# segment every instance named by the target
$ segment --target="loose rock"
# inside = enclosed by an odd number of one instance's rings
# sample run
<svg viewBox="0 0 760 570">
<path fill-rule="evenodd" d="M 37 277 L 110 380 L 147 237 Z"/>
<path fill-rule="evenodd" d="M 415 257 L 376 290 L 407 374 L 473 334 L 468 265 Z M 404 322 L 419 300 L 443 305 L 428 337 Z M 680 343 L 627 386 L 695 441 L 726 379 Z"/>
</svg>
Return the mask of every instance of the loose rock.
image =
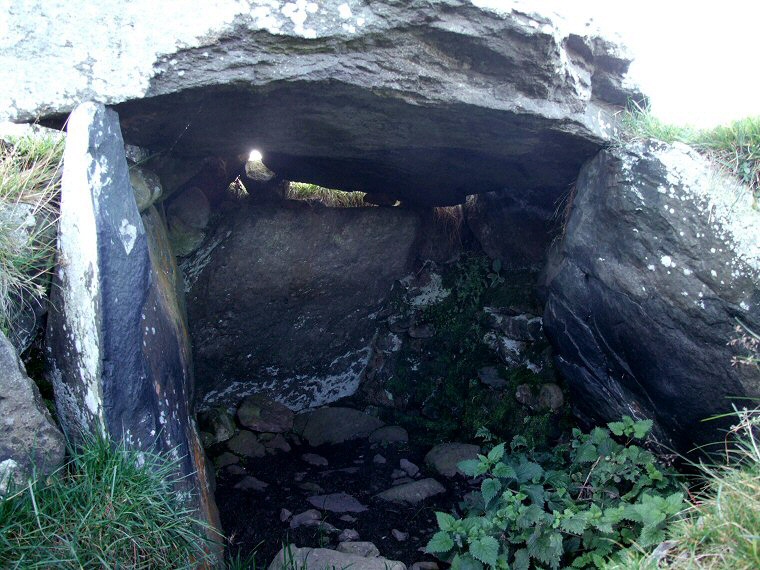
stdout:
<svg viewBox="0 0 760 570">
<path fill-rule="evenodd" d="M 411 477 L 415 477 L 419 472 L 420 470 L 418 466 L 408 460 L 404 458 L 400 460 L 400 466 L 403 471 Z"/>
<path fill-rule="evenodd" d="M 310 445 L 314 447 L 328 443 L 333 444 L 368 437 L 371 433 L 384 425 L 382 421 L 375 417 L 354 409 L 341 407 L 325 407 L 303 414 L 299 414 L 296 418 L 294 425 L 294 430 L 301 435 Z"/>
<path fill-rule="evenodd" d="M 251 458 L 266 456 L 266 451 L 264 447 L 258 440 L 257 436 L 252 432 L 245 430 L 241 430 L 238 434 L 229 440 L 226 444 L 229 450 L 238 455 Z"/>
<path fill-rule="evenodd" d="M 382 492 L 375 496 L 378 498 L 390 502 L 415 505 L 430 497 L 446 492 L 446 489 L 437 481 L 431 478 L 428 478 L 397 486 Z"/>
<path fill-rule="evenodd" d="M 539 409 L 555 411 L 561 408 L 564 404 L 564 397 L 561 389 L 557 384 L 549 383 L 541 386 L 538 398 L 538 405 Z"/>
<path fill-rule="evenodd" d="M 263 491 L 269 486 L 268 483 L 262 481 L 254 477 L 250 476 L 246 476 L 239 482 L 233 487 L 241 490 L 246 490 Z"/>
<path fill-rule="evenodd" d="M 360 537 L 359 533 L 353 529 L 345 529 L 339 534 L 338 539 L 341 542 L 345 542 L 358 541 Z"/>
<path fill-rule="evenodd" d="M 314 496 L 307 498 L 308 502 L 319 509 L 339 513 L 353 512 L 354 513 L 367 511 L 367 507 L 363 505 L 352 496 L 342 492 L 325 495 Z"/>
<path fill-rule="evenodd" d="M 313 522 L 321 520 L 322 516 L 320 512 L 314 509 L 310 509 L 300 513 L 293 516 L 290 520 L 290 528 L 295 529 Z"/>
<path fill-rule="evenodd" d="M 400 542 L 406 541 L 408 539 L 409 535 L 410 534 L 397 530 L 399 529 L 392 529 L 391 533 L 396 540 Z"/>
<path fill-rule="evenodd" d="M 293 428 L 293 422 L 294 414 L 289 408 L 275 401 L 259 395 L 253 395 L 245 398 L 241 403 L 237 412 L 238 419 L 242 425 L 254 431 L 278 433 L 287 432 Z"/>
<path fill-rule="evenodd" d="M 328 460 L 320 455 L 312 453 L 306 453 L 301 456 L 302 460 L 311 465 L 318 466 L 328 466 Z"/>
<path fill-rule="evenodd" d="M 384 426 L 371 433 L 368 440 L 373 443 L 379 443 L 383 445 L 394 443 L 405 443 L 409 441 L 409 436 L 407 430 L 399 426 Z"/>
<path fill-rule="evenodd" d="M 440 474 L 446 477 L 452 477 L 457 474 L 464 475 L 458 468 L 458 464 L 462 461 L 469 459 L 475 459 L 480 452 L 480 448 L 476 445 L 457 443 L 446 443 L 435 446 L 425 457 L 426 464 Z"/>
<path fill-rule="evenodd" d="M 291 570 L 292 568 L 329 569 L 374 570 L 406 570 L 406 566 L 400 562 L 377 557 L 369 557 L 359 556 L 338 551 L 320 548 L 301 548 L 287 546 L 288 552 L 281 550 L 269 566 L 267 570 Z"/>
</svg>

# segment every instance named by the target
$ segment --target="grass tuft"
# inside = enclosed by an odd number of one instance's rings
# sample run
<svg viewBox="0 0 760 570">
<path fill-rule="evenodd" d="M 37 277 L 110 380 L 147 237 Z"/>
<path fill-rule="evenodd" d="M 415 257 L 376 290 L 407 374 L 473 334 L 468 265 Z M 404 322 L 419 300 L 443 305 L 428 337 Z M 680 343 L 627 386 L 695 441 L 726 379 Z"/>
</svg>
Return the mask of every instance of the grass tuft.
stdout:
<svg viewBox="0 0 760 570">
<path fill-rule="evenodd" d="M 34 480 L 26 487 L 11 491 L 0 503 L 0 567 L 9 569 L 88 568 L 150 569 L 157 568 L 193 568 L 209 559 L 207 525 L 195 519 L 192 512 L 181 503 L 172 487 L 176 465 L 151 454 L 128 449 L 123 445 L 113 445 L 105 437 L 88 437 L 81 448 L 72 451 L 69 463 L 46 480 Z"/>
<path fill-rule="evenodd" d="M 0 328 L 7 333 L 14 329 L 14 321 L 24 306 L 43 299 L 47 293 L 48 277 L 54 265 L 55 246 L 61 171 L 64 142 L 62 138 L 42 135 L 26 135 L 9 142 L 0 141 Z"/>
<path fill-rule="evenodd" d="M 679 142 L 687 144 L 706 156 L 723 170 L 736 177 L 751 189 L 757 202 L 760 198 L 760 116 L 747 118 L 710 129 L 697 129 L 687 126 L 679 126 L 666 123 L 655 117 L 649 108 L 632 104 L 622 117 L 623 133 L 621 137 L 625 140 L 652 138 L 668 143 Z"/>
<path fill-rule="evenodd" d="M 365 192 L 354 192 L 326 188 L 313 184 L 298 182 L 290 182 L 287 198 L 293 200 L 299 200 L 320 203 L 328 207 L 345 208 L 371 206 L 364 201 Z"/>
</svg>

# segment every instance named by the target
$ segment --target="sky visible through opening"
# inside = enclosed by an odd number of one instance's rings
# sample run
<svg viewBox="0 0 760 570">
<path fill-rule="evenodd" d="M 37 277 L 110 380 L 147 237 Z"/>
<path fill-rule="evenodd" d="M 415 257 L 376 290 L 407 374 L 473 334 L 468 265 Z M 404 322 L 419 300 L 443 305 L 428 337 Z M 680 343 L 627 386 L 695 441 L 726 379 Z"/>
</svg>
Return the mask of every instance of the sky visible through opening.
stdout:
<svg viewBox="0 0 760 570">
<path fill-rule="evenodd" d="M 675 0 L 641 0 L 634 2 L 587 0 L 565 0 L 559 10 L 562 14 L 572 9 L 574 18 L 591 16 L 603 30 L 615 30 L 636 56 L 629 75 L 637 80 L 645 94 L 650 95 L 653 112 L 664 121 L 701 127 L 709 127 L 749 116 L 760 116 L 760 72 L 758 43 L 760 20 L 760 3 L 756 0 L 687 1 Z"/>
</svg>

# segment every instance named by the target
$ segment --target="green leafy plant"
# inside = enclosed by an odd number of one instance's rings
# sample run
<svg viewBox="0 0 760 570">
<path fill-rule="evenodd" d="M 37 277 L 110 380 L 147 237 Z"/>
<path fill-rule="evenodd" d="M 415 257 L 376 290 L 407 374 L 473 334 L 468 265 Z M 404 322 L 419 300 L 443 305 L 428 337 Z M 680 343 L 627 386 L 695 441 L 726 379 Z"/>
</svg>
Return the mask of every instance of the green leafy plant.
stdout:
<svg viewBox="0 0 760 570">
<path fill-rule="evenodd" d="M 123 445 L 116 445 L 101 436 L 89 436 L 81 447 L 71 450 L 68 464 L 45 480 L 37 479 L 0 499 L 0 567 L 9 569 L 88 568 L 150 569 L 157 568 L 193 568 L 212 561 L 208 526 L 194 517 L 193 511 L 182 502 L 173 487 L 177 465 L 153 454 L 129 449 Z"/>
<path fill-rule="evenodd" d="M 451 562 L 452 570 L 494 568 L 504 569 L 559 568 L 566 565 L 575 568 L 601 567 L 616 550 L 634 544 L 652 546 L 663 539 L 666 521 L 684 509 L 683 495 L 674 481 L 673 473 L 662 467 L 653 454 L 632 442 L 645 438 L 651 428 L 651 422 L 624 417 L 621 422 L 613 422 L 606 428 L 596 428 L 587 434 L 574 429 L 571 443 L 556 449 L 552 454 L 528 452 L 525 438 L 514 437 L 509 454 L 504 443 L 495 446 L 485 455 L 460 463 L 460 469 L 468 475 L 480 479 L 480 491 L 464 504 L 467 514 L 462 519 L 446 513 L 437 513 L 439 530 L 428 543 L 427 550 Z"/>
</svg>

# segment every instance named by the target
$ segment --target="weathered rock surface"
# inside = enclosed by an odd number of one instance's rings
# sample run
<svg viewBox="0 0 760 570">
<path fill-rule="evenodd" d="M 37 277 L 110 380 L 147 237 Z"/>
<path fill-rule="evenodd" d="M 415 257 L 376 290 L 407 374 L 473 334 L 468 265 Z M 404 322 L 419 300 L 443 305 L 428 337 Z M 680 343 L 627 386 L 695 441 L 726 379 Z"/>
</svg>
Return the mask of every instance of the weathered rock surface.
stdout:
<svg viewBox="0 0 760 570">
<path fill-rule="evenodd" d="M 385 445 L 395 443 L 405 443 L 409 441 L 409 435 L 406 429 L 400 426 L 384 426 L 371 433 L 368 440 L 373 443 L 378 443 Z"/>
<path fill-rule="evenodd" d="M 278 207 L 242 203 L 227 215 L 200 249 L 182 265 L 189 288 L 188 311 L 194 350 L 195 369 L 201 394 L 206 394 L 203 407 L 222 402 L 237 402 L 244 393 L 257 393 L 279 401 L 296 410 L 328 403 L 355 392 L 370 355 L 370 346 L 376 325 L 373 318 L 386 299 L 394 281 L 405 274 L 420 219 L 414 212 L 397 208 L 334 209 L 295 203 Z"/>
<path fill-rule="evenodd" d="M 392 487 L 376 495 L 377 498 L 388 502 L 415 505 L 431 497 L 447 491 L 437 480 L 431 478 L 427 478 Z"/>
<path fill-rule="evenodd" d="M 267 454 L 264 445 L 258 439 L 254 433 L 247 430 L 241 430 L 239 433 L 229 440 L 226 444 L 229 450 L 238 455 L 249 458 L 258 457 L 263 457 Z"/>
<path fill-rule="evenodd" d="M 86 11 L 64 1 L 9 12 L 5 34 L 25 41 L 9 43 L 0 50 L 0 105 L 17 121 L 65 114 L 86 97 L 118 105 L 128 141 L 154 150 L 171 149 L 174 156 L 236 156 L 251 146 L 262 149 L 266 166 L 287 179 L 312 181 L 333 188 L 359 189 L 419 202 L 460 203 L 465 195 L 510 187 L 516 191 L 543 188 L 549 204 L 610 135 L 614 109 L 635 93 L 622 84 L 630 60 L 620 47 L 525 1 L 504 3 L 458 0 L 366 3 L 355 0 L 328 0 L 317 3 L 220 0 L 209 6 L 166 7 L 156 19 L 153 2 L 138 0 L 126 11 L 99 4 Z"/>
<path fill-rule="evenodd" d="M 54 422 L 44 404 L 37 387 L 27 375 L 24 367 L 13 346 L 0 330 L 0 496 L 6 491 L 8 484 L 12 479 L 14 485 L 23 485 L 35 468 L 38 475 L 45 476 L 59 467 L 63 463 L 65 448 L 63 435 Z"/>
<path fill-rule="evenodd" d="M 465 460 L 471 459 L 475 459 L 480 452 L 480 448 L 476 445 L 457 443 L 443 443 L 432 448 L 425 457 L 426 464 L 440 474 L 446 477 L 453 477 L 458 474 L 464 475 L 458 468 L 458 463 Z"/>
<path fill-rule="evenodd" d="M 226 441 L 233 437 L 236 431 L 236 427 L 233 419 L 229 412 L 223 407 L 217 407 L 198 414 L 198 421 L 201 430 L 209 435 L 211 440 L 210 444 L 218 443 Z"/>
<path fill-rule="evenodd" d="M 469 196 L 464 207 L 464 218 L 468 227 L 483 250 L 490 258 L 500 260 L 505 268 L 520 268 L 538 266 L 542 265 L 546 256 L 546 251 L 554 236 L 554 210 L 556 206 L 545 203 L 543 197 L 535 193 L 516 194 L 508 191 L 490 192 Z"/>
<path fill-rule="evenodd" d="M 324 570 L 345 569 L 349 568 L 353 570 L 406 570 L 406 566 L 401 562 L 390 560 L 380 557 L 373 557 L 361 556 L 323 548 L 301 548 L 293 546 L 286 546 L 278 553 L 270 564 L 267 570 L 289 570 L 293 568 L 308 568 L 312 570 Z"/>
<path fill-rule="evenodd" d="M 196 250 L 203 242 L 211 213 L 209 201 L 202 189 L 194 186 L 174 196 L 169 202 L 167 208 L 167 222 L 170 242 L 176 256 L 187 256 Z"/>
<path fill-rule="evenodd" d="M 700 422 L 707 417 L 730 410 L 731 398 L 760 395 L 760 375 L 756 369 L 730 365 L 736 349 L 728 345 L 738 320 L 760 331 L 760 213 L 752 207 L 751 192 L 714 173 L 705 160 L 683 145 L 668 146 L 657 142 L 642 142 L 604 151 L 581 170 L 562 247 L 548 268 L 548 300 L 543 325 L 557 352 L 557 363 L 570 388 L 576 408 L 583 417 L 597 421 L 611 421 L 624 414 L 654 419 L 658 438 L 682 451 L 715 439 L 715 424 Z"/>
<path fill-rule="evenodd" d="M 375 417 L 351 408 L 335 407 L 325 407 L 297 415 L 294 424 L 294 431 L 303 437 L 311 446 L 315 447 L 324 444 L 335 444 L 367 437 L 374 431 L 383 426 L 383 422 Z"/>
<path fill-rule="evenodd" d="M 189 340 L 178 295 L 180 279 L 159 213 L 151 207 L 141 219 L 133 194 L 117 114 L 100 105 L 88 103 L 79 106 L 69 119 L 62 184 L 57 283 L 53 288 L 51 303 L 57 308 L 48 318 L 49 377 L 54 385 L 58 414 L 65 432 L 76 441 L 83 432 L 102 431 L 139 449 L 152 450 L 177 459 L 181 478 L 177 488 L 198 511 L 199 518 L 218 524 L 210 482 L 192 408 L 193 390 Z"/>
</svg>

